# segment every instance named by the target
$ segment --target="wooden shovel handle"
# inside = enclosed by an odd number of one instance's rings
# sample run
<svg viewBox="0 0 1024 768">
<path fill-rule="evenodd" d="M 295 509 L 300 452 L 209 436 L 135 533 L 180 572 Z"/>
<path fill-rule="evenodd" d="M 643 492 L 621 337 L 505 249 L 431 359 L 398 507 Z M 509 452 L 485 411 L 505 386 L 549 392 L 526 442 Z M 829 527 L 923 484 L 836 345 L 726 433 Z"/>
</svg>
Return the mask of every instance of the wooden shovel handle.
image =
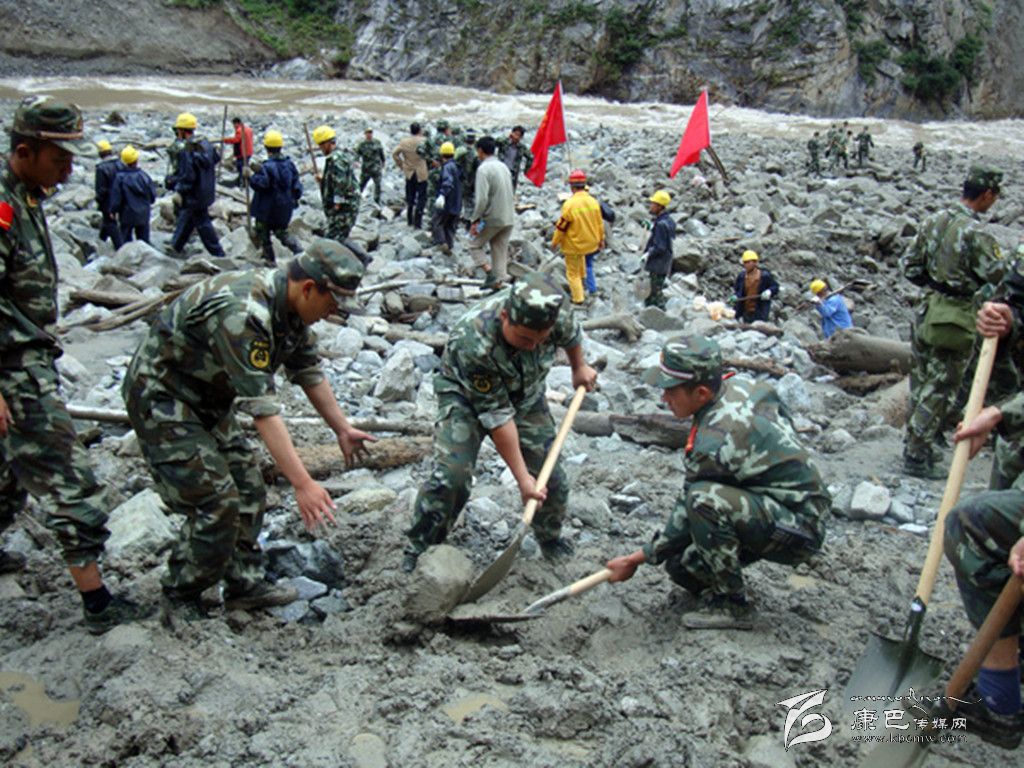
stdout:
<svg viewBox="0 0 1024 768">
<path fill-rule="evenodd" d="M 596 586 L 609 580 L 613 573 L 610 569 L 604 568 L 569 585 L 567 589 L 569 596 L 573 596 L 578 595 L 591 589 Z"/>
<path fill-rule="evenodd" d="M 946 687 L 946 696 L 956 698 L 964 693 L 1022 599 L 1022 587 L 1024 583 L 1019 576 L 1011 576 L 955 671 Z M 951 709 L 955 709 L 955 702 L 947 702 Z"/>
<path fill-rule="evenodd" d="M 957 443 L 923 568 L 917 585 L 916 596 L 926 607 L 933 590 L 943 550 L 944 522 L 949 510 L 957 503 L 969 460 L 971 441 L 965 440 Z M 983 406 L 998 344 L 997 337 L 986 337 L 982 344 L 968 401 L 964 412 L 963 423 L 967 424 L 975 418 Z"/>
<path fill-rule="evenodd" d="M 541 470 L 536 479 L 535 490 L 544 487 L 547 483 L 552 473 L 564 443 L 582 403 L 583 398 L 586 393 L 586 388 L 582 385 L 576 388 L 575 394 L 562 421 L 558 432 L 549 450 Z M 530 499 L 525 505 L 523 515 L 523 525 L 529 527 L 535 514 L 538 504 L 537 499 Z"/>
</svg>

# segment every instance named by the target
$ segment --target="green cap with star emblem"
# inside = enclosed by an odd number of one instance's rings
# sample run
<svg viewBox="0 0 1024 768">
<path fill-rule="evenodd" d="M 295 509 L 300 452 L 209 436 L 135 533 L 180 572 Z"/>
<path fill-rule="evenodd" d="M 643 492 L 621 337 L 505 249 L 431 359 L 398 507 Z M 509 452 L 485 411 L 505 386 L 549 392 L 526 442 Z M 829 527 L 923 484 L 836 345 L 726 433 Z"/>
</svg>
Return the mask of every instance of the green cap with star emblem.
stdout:
<svg viewBox="0 0 1024 768">
<path fill-rule="evenodd" d="M 510 322 L 535 330 L 546 330 L 554 325 L 565 299 L 565 294 L 550 274 L 533 271 L 518 279 L 512 288 L 506 306 Z"/>
<path fill-rule="evenodd" d="M 965 183 L 984 189 L 990 189 L 998 193 L 1003 179 L 1003 172 L 990 166 L 978 165 L 972 165 L 969 169 Z"/>
<path fill-rule="evenodd" d="M 702 336 L 693 335 L 676 337 L 667 341 L 662 350 L 659 365 L 649 368 L 644 375 L 645 382 L 650 385 L 663 388 L 669 388 L 686 384 L 706 383 L 720 377 L 722 372 L 722 361 L 719 345 L 712 339 Z"/>
<path fill-rule="evenodd" d="M 303 254 L 297 257 L 297 263 L 309 278 L 340 296 L 353 297 L 364 274 L 364 267 L 355 254 L 343 244 L 323 238 L 316 238 Z"/>
<path fill-rule="evenodd" d="M 93 155 L 97 152 L 92 144 L 84 140 L 82 113 L 76 105 L 54 99 L 48 96 L 32 96 L 23 100 L 16 109 L 11 130 L 20 135 L 52 142 L 63 149 L 76 155 Z"/>
</svg>

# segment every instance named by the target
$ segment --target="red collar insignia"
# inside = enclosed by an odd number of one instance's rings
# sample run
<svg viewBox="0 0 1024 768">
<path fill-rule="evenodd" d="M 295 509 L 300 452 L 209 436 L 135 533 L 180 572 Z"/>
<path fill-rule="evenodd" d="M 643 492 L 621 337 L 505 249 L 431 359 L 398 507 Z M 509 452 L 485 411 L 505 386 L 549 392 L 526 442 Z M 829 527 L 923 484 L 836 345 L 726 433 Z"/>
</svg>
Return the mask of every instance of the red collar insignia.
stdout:
<svg viewBox="0 0 1024 768">
<path fill-rule="evenodd" d="M 14 215 L 14 210 L 10 204 L 0 200 L 0 230 L 9 231 L 13 223 Z"/>
</svg>

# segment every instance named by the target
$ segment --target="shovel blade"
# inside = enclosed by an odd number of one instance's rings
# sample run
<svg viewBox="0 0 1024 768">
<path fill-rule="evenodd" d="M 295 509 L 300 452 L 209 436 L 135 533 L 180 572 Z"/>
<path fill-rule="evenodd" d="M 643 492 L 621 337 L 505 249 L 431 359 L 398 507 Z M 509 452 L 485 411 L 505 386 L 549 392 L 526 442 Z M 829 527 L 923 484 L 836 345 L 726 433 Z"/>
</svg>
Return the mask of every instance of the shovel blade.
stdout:
<svg viewBox="0 0 1024 768">
<path fill-rule="evenodd" d="M 482 604 L 460 605 L 450 612 L 447 619 L 454 624 L 465 627 L 482 626 L 498 623 L 516 623 L 538 618 L 544 614 L 544 610 L 533 610 L 529 609 L 516 613 L 508 613 L 503 610 L 501 605 L 495 602 L 486 602 Z"/>
<path fill-rule="evenodd" d="M 847 724 L 853 723 L 856 710 L 897 707 L 900 702 L 892 703 L 860 699 L 855 697 L 907 696 L 912 687 L 918 694 L 937 683 L 945 665 L 942 660 L 923 651 L 910 639 L 895 641 L 873 633 L 844 690 L 844 714 L 848 717 Z"/>
<path fill-rule="evenodd" d="M 495 587 L 509 572 L 517 556 L 528 529 L 520 523 L 515 536 L 511 543 L 485 571 L 478 576 L 459 603 L 475 602 Z"/>
</svg>

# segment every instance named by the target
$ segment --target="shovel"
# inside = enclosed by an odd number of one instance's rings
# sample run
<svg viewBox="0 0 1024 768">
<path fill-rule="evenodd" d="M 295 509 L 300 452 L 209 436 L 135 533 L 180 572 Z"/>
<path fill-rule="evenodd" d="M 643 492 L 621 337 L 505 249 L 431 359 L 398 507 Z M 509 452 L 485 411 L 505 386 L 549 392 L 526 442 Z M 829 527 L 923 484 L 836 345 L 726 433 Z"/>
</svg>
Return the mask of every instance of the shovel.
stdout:
<svg viewBox="0 0 1024 768">
<path fill-rule="evenodd" d="M 970 440 L 957 443 L 942 499 L 902 640 L 896 641 L 875 634 L 871 638 L 865 651 L 859 660 L 844 690 L 844 702 L 851 715 L 856 706 L 850 697 L 891 695 L 908 689 L 925 687 L 939 678 L 943 661 L 919 649 L 919 635 L 934 585 L 943 550 L 944 522 L 947 513 L 957 502 L 969 459 Z M 969 423 L 981 411 L 994 360 L 998 338 L 984 338 L 964 416 L 964 424 Z"/>
<path fill-rule="evenodd" d="M 1020 577 L 1011 576 L 945 688 L 946 709 L 955 712 L 958 698 L 964 693 L 1022 599 L 1022 588 L 1024 584 Z M 923 765 L 928 753 L 929 741 L 881 744 L 860 760 L 858 768 L 916 768 Z M 925 735 L 934 736 L 934 732 L 928 731 Z"/>
<path fill-rule="evenodd" d="M 451 621 L 461 624 L 483 624 L 520 622 L 541 617 L 548 608 L 573 596 L 579 595 L 608 580 L 612 574 L 611 570 L 604 568 L 567 586 L 548 594 L 534 602 L 520 613 L 472 613 L 473 610 L 479 610 L 480 606 L 467 605 L 457 609 L 448 617 Z"/>
<path fill-rule="evenodd" d="M 459 603 L 474 602 L 487 593 L 507 575 L 517 555 L 534 517 L 538 504 L 537 500 L 531 498 L 525 505 L 522 520 L 510 545 L 474 582 Z M 549 479 L 568 433 L 571 428 L 586 392 L 586 387 L 580 386 L 576 390 L 557 434 L 549 450 L 541 470 L 536 479 L 535 488 L 543 488 Z"/>
</svg>

